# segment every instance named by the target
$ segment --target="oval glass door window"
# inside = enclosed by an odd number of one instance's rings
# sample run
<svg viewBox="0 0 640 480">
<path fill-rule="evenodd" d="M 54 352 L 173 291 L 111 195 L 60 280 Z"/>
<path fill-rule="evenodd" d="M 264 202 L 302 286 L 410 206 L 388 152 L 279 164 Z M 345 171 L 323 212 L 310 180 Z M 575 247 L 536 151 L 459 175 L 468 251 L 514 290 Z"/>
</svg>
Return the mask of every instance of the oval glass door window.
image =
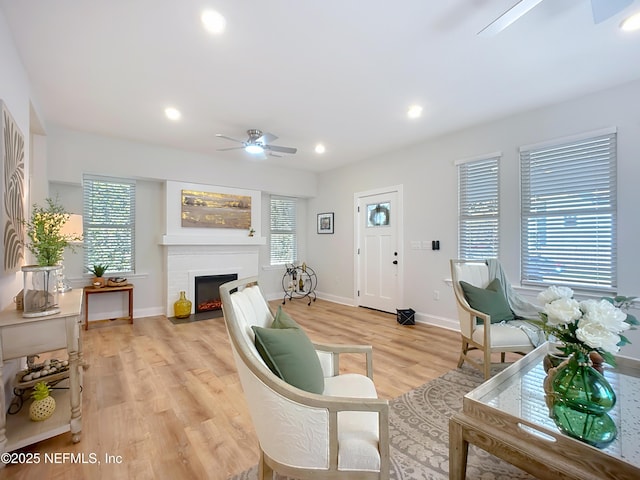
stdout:
<svg viewBox="0 0 640 480">
<path fill-rule="evenodd" d="M 390 205 L 389 201 L 384 203 L 372 204 L 367 204 L 367 211 L 368 215 L 367 220 L 367 227 L 390 226 Z"/>
</svg>

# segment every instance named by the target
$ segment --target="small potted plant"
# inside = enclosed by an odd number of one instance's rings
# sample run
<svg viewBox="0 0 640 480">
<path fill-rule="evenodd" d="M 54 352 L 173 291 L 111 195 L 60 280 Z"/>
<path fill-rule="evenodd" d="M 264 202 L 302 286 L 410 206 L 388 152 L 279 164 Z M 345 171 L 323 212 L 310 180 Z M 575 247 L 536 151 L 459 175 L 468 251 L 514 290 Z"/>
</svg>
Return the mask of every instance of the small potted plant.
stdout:
<svg viewBox="0 0 640 480">
<path fill-rule="evenodd" d="M 66 246 L 74 250 L 70 242 L 80 240 L 78 236 L 61 233 L 63 226 L 70 219 L 70 214 L 54 199 L 46 198 L 47 207 L 43 207 L 34 204 L 30 221 L 24 223 L 28 241 L 24 243 L 26 247 L 35 257 L 37 264 L 23 266 L 22 270 L 24 274 L 24 309 L 23 316 L 28 317 L 51 315 L 59 312 L 57 284 L 58 276 L 62 268 L 60 264 Z"/>
<path fill-rule="evenodd" d="M 106 281 L 103 276 L 109 267 L 108 265 L 98 264 L 86 268 L 88 271 L 94 274 L 94 278 L 92 280 L 92 285 L 96 287 L 102 287 L 105 285 Z"/>
</svg>

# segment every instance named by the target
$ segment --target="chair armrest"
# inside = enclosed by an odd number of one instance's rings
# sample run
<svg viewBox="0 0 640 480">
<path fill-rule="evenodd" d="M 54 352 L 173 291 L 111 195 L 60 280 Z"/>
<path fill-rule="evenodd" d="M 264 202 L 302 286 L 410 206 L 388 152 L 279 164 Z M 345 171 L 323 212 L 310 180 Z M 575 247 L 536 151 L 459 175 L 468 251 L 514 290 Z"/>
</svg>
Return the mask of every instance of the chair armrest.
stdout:
<svg viewBox="0 0 640 480">
<path fill-rule="evenodd" d="M 366 364 L 366 375 L 373 380 L 373 349 L 371 345 L 355 345 L 335 344 L 313 343 L 315 349 L 319 352 L 331 353 L 332 372 L 327 372 L 334 376 L 339 375 L 339 362 L 340 354 L 347 353 L 361 353 L 365 354 Z"/>
<path fill-rule="evenodd" d="M 470 333 L 469 338 L 477 326 L 477 318 L 482 320 L 485 326 L 491 324 L 491 316 L 483 312 L 476 310 L 469 306 L 466 300 L 462 295 L 461 292 L 454 288 L 454 292 L 458 308 L 465 312 L 469 315 Z M 491 328 L 484 328 L 484 336 L 483 345 L 491 345 Z M 460 320 L 462 323 L 462 316 Z"/>
<path fill-rule="evenodd" d="M 378 449 L 380 457 L 380 472 L 388 472 L 390 467 L 389 450 L 390 439 L 389 436 L 389 404 L 388 400 L 372 398 L 331 397 L 314 394 L 308 394 L 304 391 L 303 396 L 309 398 L 311 403 L 316 407 L 323 407 L 327 409 L 329 430 L 328 440 L 330 469 L 337 470 L 338 464 L 338 416 L 340 412 L 351 411 L 369 412 L 377 413 L 378 419 Z M 387 478 L 389 477 L 381 474 L 380 478 Z M 319 401 L 311 400 L 313 398 Z"/>
<path fill-rule="evenodd" d="M 460 304 L 463 310 L 464 310 L 469 313 L 473 320 L 475 325 L 475 318 L 479 318 L 483 320 L 484 324 L 490 324 L 490 315 L 472 308 L 463 304 Z"/>
</svg>

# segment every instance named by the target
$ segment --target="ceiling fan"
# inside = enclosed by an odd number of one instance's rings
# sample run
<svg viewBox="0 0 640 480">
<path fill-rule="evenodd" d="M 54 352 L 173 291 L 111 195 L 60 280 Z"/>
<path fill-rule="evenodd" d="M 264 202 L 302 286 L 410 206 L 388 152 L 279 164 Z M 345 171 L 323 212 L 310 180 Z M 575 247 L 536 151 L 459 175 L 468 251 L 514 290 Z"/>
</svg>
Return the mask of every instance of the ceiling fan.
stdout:
<svg viewBox="0 0 640 480">
<path fill-rule="evenodd" d="M 512 7 L 478 33 L 478 35 L 485 36 L 489 36 L 494 35 L 502 31 L 544 0 L 520 0 Z M 633 3 L 633 0 L 590 0 L 591 2 L 594 23 L 597 24 L 602 22 L 621 11 L 628 6 Z"/>
<path fill-rule="evenodd" d="M 222 138 L 236 142 L 241 143 L 242 146 L 218 149 L 218 151 L 225 151 L 237 149 L 243 149 L 247 152 L 253 154 L 264 154 L 268 153 L 273 156 L 281 156 L 273 152 L 281 153 L 294 154 L 297 152 L 297 148 L 272 145 L 270 144 L 279 137 L 269 133 L 264 133 L 260 130 L 256 129 L 247 129 L 248 139 L 244 141 L 240 140 L 221 134 L 216 134 L 216 137 Z"/>
</svg>

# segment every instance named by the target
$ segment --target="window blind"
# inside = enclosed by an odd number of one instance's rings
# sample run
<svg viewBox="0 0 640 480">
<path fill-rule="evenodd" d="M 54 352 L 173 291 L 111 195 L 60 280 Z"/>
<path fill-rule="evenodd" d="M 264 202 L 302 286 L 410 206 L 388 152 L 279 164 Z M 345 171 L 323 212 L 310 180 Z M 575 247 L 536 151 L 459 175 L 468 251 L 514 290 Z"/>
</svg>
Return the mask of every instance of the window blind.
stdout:
<svg viewBox="0 0 640 480">
<path fill-rule="evenodd" d="M 590 289 L 616 289 L 616 213 L 617 199 L 616 136 L 613 132 L 556 145 L 537 148 L 521 149 L 522 267 L 522 283 L 542 285 L 549 284 L 562 284 Z"/>
<path fill-rule="evenodd" d="M 107 264 L 109 273 L 132 273 L 135 269 L 135 180 L 117 179 L 85 175 L 83 179 L 84 226 L 84 256 L 85 266 L 90 266 L 98 264 Z"/>
<path fill-rule="evenodd" d="M 281 265 L 287 263 L 294 263 L 297 259 L 297 235 L 296 231 L 297 227 L 296 223 L 297 211 L 297 199 L 289 197 L 280 197 L 272 196 L 270 200 L 270 261 L 271 265 Z"/>
<path fill-rule="evenodd" d="M 459 215 L 458 241 L 459 249 L 459 258 L 466 259 L 482 259 L 499 257 L 499 156 L 462 163 L 458 165 Z"/>
</svg>

